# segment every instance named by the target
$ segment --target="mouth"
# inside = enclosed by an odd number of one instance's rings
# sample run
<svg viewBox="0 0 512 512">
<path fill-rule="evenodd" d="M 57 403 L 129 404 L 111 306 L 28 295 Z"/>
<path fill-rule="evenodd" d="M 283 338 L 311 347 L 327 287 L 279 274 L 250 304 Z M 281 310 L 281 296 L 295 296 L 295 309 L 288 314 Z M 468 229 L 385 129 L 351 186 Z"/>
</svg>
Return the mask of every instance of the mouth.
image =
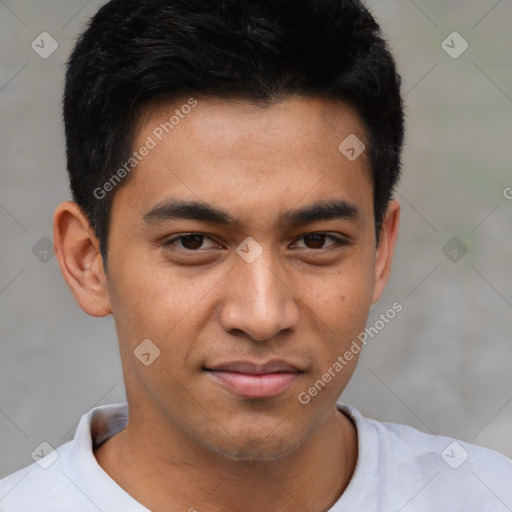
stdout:
<svg viewBox="0 0 512 512">
<path fill-rule="evenodd" d="M 218 383 L 232 392 L 242 397 L 249 398 L 266 398 L 276 396 L 282 393 L 293 385 L 293 384 L 304 372 L 297 367 L 284 361 L 272 361 L 265 363 L 257 363 L 245 361 L 238 361 L 217 365 L 210 368 L 204 366 L 203 371 Z"/>
</svg>

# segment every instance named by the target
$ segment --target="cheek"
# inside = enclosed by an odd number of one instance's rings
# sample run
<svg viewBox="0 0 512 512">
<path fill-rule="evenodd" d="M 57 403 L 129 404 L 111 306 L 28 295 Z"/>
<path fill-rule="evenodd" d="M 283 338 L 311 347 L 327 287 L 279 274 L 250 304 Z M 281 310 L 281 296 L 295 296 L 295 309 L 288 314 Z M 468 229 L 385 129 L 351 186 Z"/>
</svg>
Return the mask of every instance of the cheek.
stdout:
<svg viewBox="0 0 512 512">
<path fill-rule="evenodd" d="M 315 363 L 310 376 L 304 381 L 298 400 L 302 404 L 314 402 L 314 407 L 329 409 L 342 393 L 354 372 L 361 349 L 361 344 L 358 338 L 365 328 L 371 301 L 371 284 L 368 278 L 360 274 L 358 278 L 332 279 L 328 287 L 323 288 L 322 292 L 311 295 L 306 303 L 308 307 L 314 314 L 307 312 L 312 323 L 305 328 L 315 335 Z"/>
<path fill-rule="evenodd" d="M 303 302 L 329 327 L 338 332 L 342 332 L 355 326 L 361 327 L 365 324 L 371 303 L 373 284 L 373 268 L 361 258 L 358 262 L 340 268 L 334 273 L 329 275 L 309 277 L 304 280 L 300 295 Z"/>
<path fill-rule="evenodd" d="M 201 298 L 206 294 L 205 288 L 197 278 L 195 283 L 185 282 L 166 268 L 145 267 L 139 264 L 135 266 L 125 259 L 118 273 L 113 272 L 111 289 L 114 303 L 112 310 L 116 322 L 123 367 L 133 375 L 125 384 L 130 387 L 131 396 L 136 396 L 141 392 L 136 387 L 141 385 L 156 398 L 160 394 L 154 390 L 168 390 L 181 404 L 180 383 L 186 381 L 186 361 L 201 325 L 203 311 Z M 148 359 L 144 360 L 144 355 L 149 353 Z M 140 383 L 133 387 L 133 382 Z"/>
<path fill-rule="evenodd" d="M 316 334 L 317 339 L 316 362 L 312 383 L 321 378 L 323 374 L 329 370 L 337 376 L 332 379 L 333 384 L 329 386 L 329 391 L 323 394 L 326 400 L 332 393 L 331 398 L 343 389 L 348 381 L 356 365 L 360 350 L 358 336 L 364 331 L 371 303 L 373 280 L 373 273 L 368 256 L 366 265 L 363 258 L 357 263 L 340 270 L 337 274 L 317 281 L 323 283 L 320 289 L 305 285 L 303 295 L 305 306 L 303 314 L 309 316 L 311 324 L 305 327 Z M 344 359 L 333 368 L 339 357 L 343 357 L 348 352 L 348 360 Z M 326 379 L 333 377 L 326 374 Z"/>
<path fill-rule="evenodd" d="M 220 282 L 223 275 L 216 272 L 200 275 L 195 272 L 173 269 L 168 265 L 143 264 L 144 259 L 133 256 L 124 258 L 111 274 L 109 287 L 113 316 L 122 328 L 120 334 L 124 339 L 129 338 L 131 344 L 146 338 L 157 340 L 166 345 L 169 339 L 178 336 L 183 339 L 187 334 L 194 335 L 191 331 L 199 329 L 205 319 L 204 308 L 210 294 L 214 293 L 216 284 Z"/>
</svg>

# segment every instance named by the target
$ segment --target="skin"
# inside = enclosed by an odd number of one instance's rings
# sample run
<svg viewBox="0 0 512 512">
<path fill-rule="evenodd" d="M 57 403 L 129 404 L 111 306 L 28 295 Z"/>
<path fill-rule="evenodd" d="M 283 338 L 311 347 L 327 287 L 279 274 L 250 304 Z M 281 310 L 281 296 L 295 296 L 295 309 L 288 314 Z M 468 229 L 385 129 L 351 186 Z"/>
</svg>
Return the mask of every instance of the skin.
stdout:
<svg viewBox="0 0 512 512">
<path fill-rule="evenodd" d="M 58 206 L 54 215 L 54 241 L 61 270 L 80 307 L 91 316 L 113 315 L 118 335 L 130 415 L 126 429 L 111 438 L 94 453 L 101 467 L 139 502 L 154 511 L 324 511 L 334 504 L 348 485 L 357 461 L 357 434 L 351 421 L 334 407 L 357 364 L 357 355 L 306 406 L 298 401 L 298 395 L 312 386 L 365 329 L 370 306 L 378 301 L 388 280 L 399 226 L 400 204 L 395 200 L 390 201 L 376 248 L 373 208 L 373 187 L 366 153 L 351 163 L 337 148 L 350 133 L 365 141 L 365 132 L 358 115 L 344 103 L 318 98 L 291 97 L 266 108 L 243 101 L 197 98 L 199 104 L 137 165 L 127 181 L 116 189 L 112 205 L 107 273 L 103 269 L 98 243 L 87 220 L 75 203 L 67 201 Z M 203 368 L 234 360 L 267 361 L 275 358 L 290 361 L 303 371 L 287 390 L 274 397 L 253 399 L 240 396 L 215 381 Z M 201 200 L 223 210 L 238 221 L 231 227 L 198 220 L 168 219 L 147 224 L 142 216 L 168 198 Z M 360 217 L 323 220 L 290 228 L 278 222 L 281 213 L 330 199 L 343 199 L 358 207 Z M 149 110 L 140 125 L 134 147 L 139 148 L 159 123 L 167 119 L 183 102 L 160 104 Z M 144 339 L 149 339 L 160 349 L 160 356 L 146 367 L 133 353 Z M 248 237 L 254 237 L 264 252 L 249 264 L 235 250 Z M 198 240 L 180 239 L 164 246 L 171 238 L 192 232 L 206 235 Z M 313 232 L 336 236 L 348 243 L 336 247 L 334 239 L 308 236 Z"/>
</svg>

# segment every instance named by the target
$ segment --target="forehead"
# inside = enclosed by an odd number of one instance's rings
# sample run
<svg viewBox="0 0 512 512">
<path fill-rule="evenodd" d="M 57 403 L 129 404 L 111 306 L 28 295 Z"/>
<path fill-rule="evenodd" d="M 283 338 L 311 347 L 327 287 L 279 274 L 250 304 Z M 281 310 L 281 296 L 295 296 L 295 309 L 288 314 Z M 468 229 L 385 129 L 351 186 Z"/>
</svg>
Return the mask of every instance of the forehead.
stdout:
<svg viewBox="0 0 512 512">
<path fill-rule="evenodd" d="M 247 101 L 197 97 L 192 100 L 186 97 L 171 102 L 161 102 L 148 109 L 141 121 L 134 145 L 135 152 L 152 140 L 153 149 L 136 165 L 127 183 L 116 194 L 113 202 L 129 204 L 142 217 L 155 206 L 164 204 L 168 197 L 211 204 L 223 205 L 223 211 L 230 212 L 232 217 L 254 217 L 254 213 L 267 217 L 273 212 L 283 220 L 283 208 L 333 199 L 341 199 L 355 205 L 359 201 L 362 212 L 370 206 L 373 193 L 369 161 L 365 152 L 352 162 L 339 149 L 345 139 L 356 136 L 359 141 L 367 141 L 363 125 L 358 115 L 343 102 L 309 97 L 291 97 L 266 106 Z"/>
</svg>

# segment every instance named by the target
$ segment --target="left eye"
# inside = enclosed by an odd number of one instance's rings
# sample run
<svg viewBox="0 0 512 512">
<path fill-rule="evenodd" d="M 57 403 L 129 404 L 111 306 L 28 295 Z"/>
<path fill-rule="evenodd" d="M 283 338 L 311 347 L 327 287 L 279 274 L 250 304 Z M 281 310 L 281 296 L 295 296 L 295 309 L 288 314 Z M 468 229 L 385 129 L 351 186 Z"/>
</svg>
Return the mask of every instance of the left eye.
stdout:
<svg viewBox="0 0 512 512">
<path fill-rule="evenodd" d="M 210 238 L 200 233 L 191 233 L 189 234 L 181 235 L 167 241 L 164 245 L 176 245 L 175 242 L 177 241 L 181 241 L 181 247 L 187 250 L 194 251 L 200 249 L 203 242 L 205 238 Z"/>
<path fill-rule="evenodd" d="M 344 242 L 339 238 L 331 235 L 320 233 L 309 233 L 311 234 L 303 235 L 300 239 L 304 240 L 307 243 L 306 248 L 313 249 L 324 249 L 324 248 L 337 246 L 342 244 Z M 334 243 L 326 247 L 323 247 L 324 243 L 325 243 L 326 239 L 334 240 Z"/>
</svg>

